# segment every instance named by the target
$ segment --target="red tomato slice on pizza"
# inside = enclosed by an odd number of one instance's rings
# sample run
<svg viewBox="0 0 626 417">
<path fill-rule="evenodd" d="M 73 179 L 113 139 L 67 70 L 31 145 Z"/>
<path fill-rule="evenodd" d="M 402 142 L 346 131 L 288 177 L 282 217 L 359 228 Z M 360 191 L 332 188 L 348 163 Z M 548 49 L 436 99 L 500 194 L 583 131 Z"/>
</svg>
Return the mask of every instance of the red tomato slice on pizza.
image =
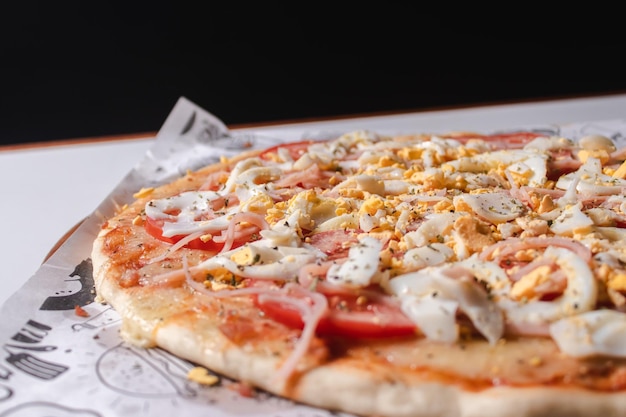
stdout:
<svg viewBox="0 0 626 417">
<path fill-rule="evenodd" d="M 144 223 L 144 228 L 148 234 L 157 239 L 167 243 L 174 244 L 187 236 L 184 235 L 177 235 L 169 237 L 163 236 L 163 226 L 165 222 L 164 220 L 157 220 L 147 217 Z M 195 238 L 183 246 L 188 248 L 214 252 L 220 251 L 224 246 L 224 242 L 216 242 L 212 239 L 205 242 L 199 238 Z M 235 240 L 231 248 L 233 249 L 239 247 L 248 242 L 247 238 L 242 240 Z"/>
<path fill-rule="evenodd" d="M 327 285 L 318 287 L 318 291 L 326 296 L 329 304 L 329 312 L 320 320 L 315 333 L 324 336 L 338 336 L 352 338 L 382 338 L 399 337 L 415 335 L 417 331 L 416 325 L 403 313 L 398 305 L 384 299 L 382 295 L 374 297 L 340 290 L 334 291 Z M 304 324 L 300 312 L 290 304 L 281 302 L 274 298 L 267 300 L 255 296 L 255 305 L 268 317 L 289 327 L 296 328 L 303 328 Z"/>
</svg>

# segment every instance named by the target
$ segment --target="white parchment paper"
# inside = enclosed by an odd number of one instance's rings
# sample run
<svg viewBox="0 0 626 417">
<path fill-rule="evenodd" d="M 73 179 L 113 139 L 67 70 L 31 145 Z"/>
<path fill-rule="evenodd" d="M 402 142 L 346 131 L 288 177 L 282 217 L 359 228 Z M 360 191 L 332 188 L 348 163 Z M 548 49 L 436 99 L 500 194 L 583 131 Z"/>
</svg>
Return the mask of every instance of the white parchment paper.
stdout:
<svg viewBox="0 0 626 417">
<path fill-rule="evenodd" d="M 215 416 L 312 417 L 335 416 L 339 414 L 312 408 L 262 393 L 252 398 L 242 396 L 233 389 L 232 381 L 222 377 L 220 385 L 206 387 L 190 381 L 185 376 L 193 364 L 179 359 L 160 349 L 145 350 L 131 346 L 119 338 L 120 317 L 108 306 L 93 302 L 94 298 L 90 255 L 92 243 L 104 219 L 113 215 L 116 208 L 132 200 L 132 195 L 141 188 L 158 185 L 206 164 L 218 161 L 222 155 L 232 156 L 246 150 L 265 148 L 281 142 L 302 140 L 302 135 L 286 139 L 247 133 L 232 132 L 217 118 L 182 97 L 164 123 L 153 146 L 124 179 L 24 286 L 4 304 L 0 317 L 0 417 L 46 416 L 51 417 L 148 416 Z M 600 122 L 584 122 L 563 126 L 518 126 L 522 128 L 577 139 L 588 134 L 600 134 L 610 137 L 620 146 L 626 146 L 626 120 L 611 120 Z M 83 306 L 90 316 L 80 318 L 73 309 L 77 305 Z M 306 138 L 329 136 L 329 132 L 307 132 Z"/>
</svg>

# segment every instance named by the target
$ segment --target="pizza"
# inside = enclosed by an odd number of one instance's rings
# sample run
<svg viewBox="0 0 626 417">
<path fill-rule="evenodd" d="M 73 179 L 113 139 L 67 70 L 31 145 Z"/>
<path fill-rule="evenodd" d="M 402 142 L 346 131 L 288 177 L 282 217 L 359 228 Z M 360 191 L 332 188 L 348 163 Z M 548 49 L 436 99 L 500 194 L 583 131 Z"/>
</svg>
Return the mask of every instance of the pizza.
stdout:
<svg viewBox="0 0 626 417">
<path fill-rule="evenodd" d="M 626 416 L 626 154 L 608 136 L 590 135 L 577 140 L 530 131 L 489 134 L 469 133 L 385 135 L 369 131 L 353 131 L 329 140 L 288 143 L 261 151 L 249 151 L 185 174 L 164 184 L 138 190 L 133 200 L 104 222 L 91 250 L 98 300 L 111 304 L 122 316 L 122 338 L 144 348 L 160 347 L 203 368 L 252 388 L 319 408 L 365 416 Z"/>
</svg>

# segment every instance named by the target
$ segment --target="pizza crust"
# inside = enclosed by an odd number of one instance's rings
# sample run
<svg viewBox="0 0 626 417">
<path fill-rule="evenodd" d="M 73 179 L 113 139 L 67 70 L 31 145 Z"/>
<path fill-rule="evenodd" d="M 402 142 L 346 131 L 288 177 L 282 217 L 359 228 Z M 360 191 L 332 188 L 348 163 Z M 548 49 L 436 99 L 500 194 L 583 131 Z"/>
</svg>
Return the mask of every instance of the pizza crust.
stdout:
<svg viewBox="0 0 626 417">
<path fill-rule="evenodd" d="M 272 378 L 280 364 L 278 360 L 236 348 L 220 340 L 223 336 L 218 332 L 211 332 L 208 336 L 199 338 L 197 333 L 181 326 L 174 325 L 160 328 L 156 336 L 157 344 L 170 352 L 237 380 L 244 381 L 264 390 L 306 404 L 326 409 L 343 411 L 360 415 L 366 415 L 404 417 L 415 416 L 417 412 L 425 416 L 460 416 L 457 406 L 459 397 L 458 389 L 437 384 L 420 384 L 412 386 L 385 380 L 365 367 L 349 363 L 335 362 L 317 366 L 296 377 L 291 386 L 282 387 L 272 384 Z"/>
<path fill-rule="evenodd" d="M 414 417 L 494 417 L 547 416 L 553 417 L 622 416 L 626 414 L 626 401 L 622 394 L 601 394 L 575 389 L 567 389 L 555 387 L 525 388 L 496 387 L 475 392 L 467 391 L 455 386 L 418 380 L 400 381 L 392 375 L 387 380 L 378 371 L 353 362 L 335 362 L 316 367 L 298 378 L 296 386 L 291 389 L 283 391 L 268 383 L 279 364 L 278 361 L 223 346 L 224 350 L 206 347 L 206 339 L 211 339 L 211 345 L 220 334 L 215 332 L 199 341 L 197 334 L 179 325 L 159 329 L 156 338 L 158 345 L 175 354 L 235 379 L 246 381 L 269 392 L 288 397 L 296 401 L 326 409 L 337 410 L 367 416 Z"/>
<path fill-rule="evenodd" d="M 281 363 L 281 358 L 235 345 L 219 330 L 215 321 L 180 320 L 175 318 L 167 319 L 164 315 L 175 315 L 175 309 L 167 309 L 164 300 L 182 302 L 189 299 L 190 291 L 183 289 L 164 289 L 163 293 L 143 304 L 137 302 L 137 289 L 122 289 L 117 282 L 115 269 L 111 265 L 103 247 L 104 238 L 110 229 L 103 229 L 96 240 L 92 254 L 96 287 L 99 297 L 109 302 L 123 316 L 122 336 L 130 343 L 147 348 L 158 346 L 177 356 L 206 367 L 217 373 L 239 381 L 244 381 L 263 390 L 309 405 L 367 416 L 408 417 L 418 415 L 428 417 L 510 417 L 533 416 L 567 417 L 600 415 L 608 417 L 626 415 L 626 397 L 620 393 L 596 393 L 579 389 L 546 386 L 530 388 L 504 386 L 477 390 L 448 383 L 422 379 L 419 372 L 413 373 L 391 366 L 386 369 L 378 365 L 362 361 L 358 358 L 340 359 L 321 364 L 316 364 L 294 378 L 288 386 L 275 385 L 272 379 Z"/>
</svg>

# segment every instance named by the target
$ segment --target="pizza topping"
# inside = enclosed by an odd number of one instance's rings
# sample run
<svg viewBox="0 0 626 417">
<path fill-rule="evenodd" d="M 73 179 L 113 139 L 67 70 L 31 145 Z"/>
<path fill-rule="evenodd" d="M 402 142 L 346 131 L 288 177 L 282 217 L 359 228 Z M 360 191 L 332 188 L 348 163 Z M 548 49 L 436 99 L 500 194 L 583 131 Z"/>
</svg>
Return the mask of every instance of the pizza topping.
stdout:
<svg viewBox="0 0 626 417">
<path fill-rule="evenodd" d="M 358 242 L 356 231 L 348 229 L 336 229 L 317 232 L 307 237 L 306 243 L 316 248 L 326 255 L 328 260 L 337 259 L 342 259 L 346 257 L 350 247 Z"/>
<path fill-rule="evenodd" d="M 425 215 L 424 218 L 425 219 L 415 231 L 406 233 L 404 240 L 408 248 L 421 247 L 433 243 L 444 243 L 444 236 L 449 236 L 453 228 L 454 222 L 462 216 L 462 214 L 454 212 L 443 212 L 441 213 L 434 213 Z"/>
<path fill-rule="evenodd" d="M 305 307 L 300 308 L 294 305 L 293 297 L 298 298 L 299 302 L 312 303 L 311 294 L 321 295 L 325 297 L 328 307 L 316 323 L 315 334 L 322 336 L 331 336 L 347 338 L 396 338 L 416 335 L 419 331 L 414 323 L 403 313 L 397 300 L 378 291 L 365 289 L 343 288 L 320 281 L 314 286 L 299 286 L 308 290 L 299 289 L 291 284 L 278 291 L 270 291 L 259 293 L 255 299 L 255 303 L 267 317 L 293 328 L 301 328 L 310 324 L 310 320 L 303 312 Z"/>
<path fill-rule="evenodd" d="M 516 199 L 504 193 L 493 193 L 465 194 L 454 197 L 454 203 L 457 207 L 461 202 L 468 206 L 474 214 L 481 218 L 494 224 L 498 224 L 510 221 L 523 215 L 525 211 L 523 204 Z"/>
<path fill-rule="evenodd" d="M 487 152 L 472 156 L 464 157 L 446 164 L 443 169 L 451 169 L 458 172 L 464 172 L 478 174 L 491 171 L 505 178 L 509 178 L 512 183 L 516 185 L 542 186 L 546 180 L 546 167 L 547 155 L 533 151 L 517 150 L 519 151 L 503 150 L 501 151 Z"/>
<path fill-rule="evenodd" d="M 167 220 L 171 222 L 171 226 L 186 224 L 195 224 L 199 221 L 198 218 L 214 211 L 215 202 L 221 200 L 221 196 L 217 193 L 209 191 L 198 192 L 194 191 L 188 191 L 174 196 L 162 199 L 152 200 L 145 206 L 146 215 L 151 218 L 157 220 Z M 168 237 L 177 234 L 196 230 L 187 230 L 180 228 L 183 230 L 173 230 L 164 232 L 164 236 Z"/>
<path fill-rule="evenodd" d="M 526 279 L 534 279 L 541 282 L 537 274 L 541 274 L 541 268 L 547 264 L 562 274 L 567 281 L 567 285 L 561 295 L 554 299 L 545 300 L 537 297 L 539 293 L 536 288 L 532 291 L 526 291 L 524 296 L 522 290 L 513 291 L 511 282 L 505 270 L 492 263 L 482 262 L 475 259 L 466 260 L 463 264 L 470 267 L 478 280 L 489 285 L 492 298 L 505 313 L 507 322 L 512 330 L 525 333 L 528 328 L 538 329 L 559 319 L 589 311 L 594 308 L 597 300 L 598 284 L 588 263 L 573 252 L 567 249 L 549 245 L 542 254 L 537 254 L 537 258 L 547 262 L 535 264 L 529 274 L 534 273 L 535 277 Z M 557 272 L 551 272 L 550 279 L 555 279 Z"/>
<path fill-rule="evenodd" d="M 455 254 L 451 248 L 444 244 L 435 242 L 427 245 L 413 248 L 406 252 L 403 257 L 403 263 L 408 269 L 415 270 L 421 269 L 427 266 L 434 266 L 439 265 L 453 258 Z"/>
<path fill-rule="evenodd" d="M 377 239 L 370 237 L 364 237 L 356 244 L 349 249 L 348 258 L 343 264 L 335 264 L 331 266 L 327 273 L 326 279 L 330 282 L 345 285 L 364 287 L 371 285 L 378 273 L 379 257 L 382 247 L 382 243 Z"/>
<path fill-rule="evenodd" d="M 257 214 L 248 212 L 240 212 L 230 218 L 227 228 L 221 231 L 221 235 L 219 236 L 213 237 L 213 240 L 224 244 L 222 251 L 226 251 L 234 247 L 236 241 L 246 241 L 253 240 L 252 235 L 257 232 L 269 228 L 268 224 L 263 217 Z"/>
<path fill-rule="evenodd" d="M 75 306 L 74 310 L 76 315 L 80 317 L 89 317 L 90 315 L 84 308 L 79 305 L 75 305 Z"/>
<path fill-rule="evenodd" d="M 524 251 L 531 248 L 544 249 L 551 246 L 556 247 L 561 247 L 570 250 L 587 263 L 591 260 L 592 254 L 590 250 L 580 243 L 569 238 L 557 237 L 539 237 L 517 238 L 512 237 L 501 241 L 483 249 L 479 256 L 480 260 L 493 260 L 496 264 L 501 264 L 507 256 L 513 255 Z"/>
<path fill-rule="evenodd" d="M 556 189 L 568 190 L 573 186 L 576 192 L 586 195 L 608 195 L 621 194 L 626 186 L 626 180 L 608 175 L 603 173 L 601 161 L 597 158 L 590 157 L 580 167 L 577 171 L 561 176 L 556 183 Z"/>
<path fill-rule="evenodd" d="M 293 373 L 300 360 L 306 353 L 315 335 L 316 330 L 321 319 L 328 309 L 328 302 L 325 296 L 316 292 L 309 291 L 298 285 L 294 284 L 287 284 L 283 290 L 274 292 L 265 292 L 259 295 L 260 302 L 278 298 L 279 301 L 287 304 L 298 311 L 304 323 L 301 336 L 298 340 L 294 349 L 278 371 L 274 377 L 277 381 L 284 381 Z M 296 296 L 288 296 L 288 291 L 293 291 Z"/>
<path fill-rule="evenodd" d="M 187 373 L 187 379 L 202 385 L 210 386 L 215 385 L 220 382 L 220 378 L 211 373 L 205 368 L 200 366 L 197 366 L 190 369 Z"/>
<path fill-rule="evenodd" d="M 467 316 L 478 330 L 492 345 L 502 336 L 504 328 L 503 314 L 488 296 L 484 289 L 477 285 L 470 271 L 457 265 L 456 267 L 428 267 L 416 272 L 395 277 L 389 283 L 392 293 L 400 298 L 403 311 L 416 323 L 419 328 L 429 339 L 441 342 L 454 342 L 459 339 L 460 331 L 456 315 L 461 312 Z"/>
<path fill-rule="evenodd" d="M 297 248 L 286 246 L 269 246 L 266 241 L 252 242 L 239 248 L 225 252 L 210 258 L 194 267 L 200 270 L 204 269 L 209 270 L 222 267 L 234 274 L 243 277 L 289 281 L 293 280 L 297 277 L 299 269 L 311 262 L 315 262 L 317 253 L 305 248 Z"/>
<path fill-rule="evenodd" d="M 562 352 L 574 357 L 584 357 L 602 355 L 626 358 L 626 314 L 610 310 L 596 310 L 562 319 L 550 325 L 550 333 Z"/>
<path fill-rule="evenodd" d="M 358 130 L 333 140 L 280 145 L 233 165 L 229 176 L 220 171 L 219 182 L 208 191 L 190 191 L 166 198 L 152 200 L 146 204 L 144 226 L 151 235 L 172 245 L 166 253 L 152 259 L 162 261 L 182 247 L 208 250 L 212 254 L 188 266 L 190 275 L 217 270 L 227 271 L 238 278 L 277 284 L 261 290 L 240 288 L 215 291 L 193 283 L 192 288 L 208 293 L 253 294 L 260 310 L 291 327 L 302 328 L 307 335 L 418 335 L 444 343 L 458 342 L 467 326 L 493 344 L 501 338 L 520 334 L 553 337 L 565 353 L 575 352 L 576 337 L 592 339 L 585 352 L 617 356 L 604 337 L 624 313 L 617 310 L 626 304 L 626 253 L 621 246 L 626 223 L 626 181 L 621 174 L 624 156 L 606 138 L 588 137 L 576 142 L 558 136 L 548 137 L 531 132 L 496 135 L 405 136 L 393 138 Z M 602 321 L 587 315 L 608 304 L 615 317 Z M 584 323 L 570 336 L 572 323 Z M 375 326 L 362 325 L 373 317 Z M 320 310 L 322 295 L 328 306 Z"/>
<path fill-rule="evenodd" d="M 134 195 L 133 193 L 133 197 L 137 199 L 146 197 L 150 195 L 151 195 L 154 190 L 154 188 L 152 187 L 148 187 L 146 188 L 142 188 L 137 192 Z"/>
</svg>

